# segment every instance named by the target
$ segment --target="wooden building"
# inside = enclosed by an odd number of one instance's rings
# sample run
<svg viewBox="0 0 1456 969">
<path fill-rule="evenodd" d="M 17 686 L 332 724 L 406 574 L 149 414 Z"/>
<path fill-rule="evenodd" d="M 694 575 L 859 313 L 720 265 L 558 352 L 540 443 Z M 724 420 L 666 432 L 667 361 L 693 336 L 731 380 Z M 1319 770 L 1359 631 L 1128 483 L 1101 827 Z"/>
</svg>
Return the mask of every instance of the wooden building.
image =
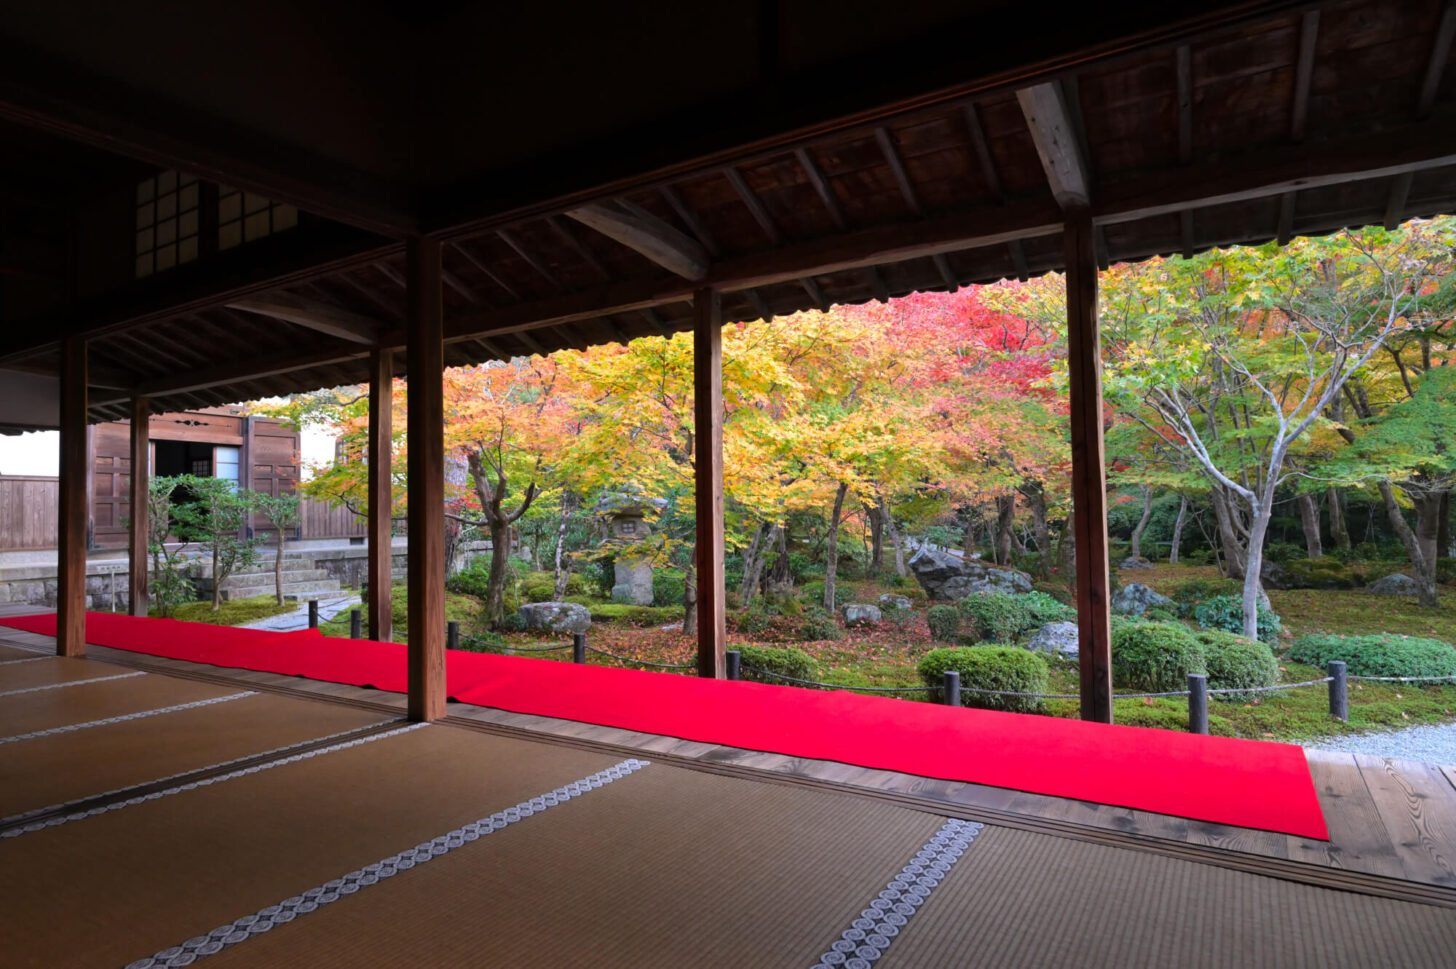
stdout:
<svg viewBox="0 0 1456 969">
<path fill-rule="evenodd" d="M 299 433 L 281 420 L 249 416 L 239 407 L 214 407 L 191 411 L 151 414 L 148 431 L 151 475 L 195 474 L 200 476 L 226 478 L 245 488 L 275 496 L 294 492 L 300 475 Z M 88 435 L 92 485 L 90 489 L 90 548 L 126 548 L 130 515 L 131 423 L 114 420 L 89 426 Z M 260 520 L 254 527 L 267 528 Z"/>
</svg>

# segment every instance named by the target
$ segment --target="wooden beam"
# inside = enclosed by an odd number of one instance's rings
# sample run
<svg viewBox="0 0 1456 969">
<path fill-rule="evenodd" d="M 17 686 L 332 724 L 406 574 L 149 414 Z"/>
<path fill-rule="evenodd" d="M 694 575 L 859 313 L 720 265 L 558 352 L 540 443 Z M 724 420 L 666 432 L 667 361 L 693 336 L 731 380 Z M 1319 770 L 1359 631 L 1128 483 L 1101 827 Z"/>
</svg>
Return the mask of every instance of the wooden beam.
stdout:
<svg viewBox="0 0 1456 969">
<path fill-rule="evenodd" d="M 887 128 L 880 126 L 875 129 L 875 139 L 889 167 L 904 200 L 911 211 L 918 215 L 923 215 L 923 209 L 892 138 Z"/>
<path fill-rule="evenodd" d="M 505 291 L 513 301 L 519 302 L 522 298 L 519 292 L 511 286 L 474 254 L 464 247 L 463 243 L 455 241 L 452 245 L 453 250 L 457 252 L 476 269 Z"/>
<path fill-rule="evenodd" d="M 57 620 L 56 653 L 61 656 L 79 657 L 85 655 L 86 607 L 86 557 L 88 542 L 89 470 L 87 407 L 87 342 L 84 338 L 70 337 L 63 340 L 60 379 L 60 449 L 59 472 Z"/>
<path fill-rule="evenodd" d="M 831 217 L 836 227 L 842 231 L 848 228 L 848 224 L 839 201 L 834 192 L 832 187 L 820 170 L 806 148 L 795 149 L 794 155 Z"/>
<path fill-rule="evenodd" d="M 1077 139 L 1075 122 L 1058 83 L 1050 82 L 1019 90 L 1017 97 L 1025 117 L 1054 198 L 1064 209 L 1088 205 L 1090 198 L 1090 174 L 1083 150 Z"/>
<path fill-rule="evenodd" d="M 565 213 L 568 217 L 637 252 L 652 262 L 688 280 L 700 280 L 707 275 L 709 259 L 707 252 L 701 245 L 676 229 L 645 212 L 626 212 L 599 203 L 569 210 Z"/>
<path fill-rule="evenodd" d="M 393 432 L 392 403 L 394 364 L 392 351 L 376 350 L 370 355 L 368 457 L 368 515 L 366 525 L 368 558 L 367 569 L 368 592 L 367 611 L 369 637 L 375 641 L 391 642 L 393 633 L 392 598 L 392 436 Z"/>
<path fill-rule="evenodd" d="M 407 331 L 407 376 L 410 400 L 407 417 L 408 509 L 408 718 L 424 723 L 444 717 L 446 704 L 444 583 L 445 579 L 444 519 L 443 374 L 443 319 L 440 242 L 428 239 L 410 240 L 407 247 L 408 316 Z"/>
<path fill-rule="evenodd" d="M 541 276 L 553 286 L 560 286 L 559 280 L 551 270 L 519 242 L 512 233 L 504 229 L 499 229 L 496 234 Z"/>
<path fill-rule="evenodd" d="M 931 257 L 935 267 L 950 291 L 955 292 L 960 285 L 953 272 L 945 255 L 938 254 Z"/>
<path fill-rule="evenodd" d="M 703 677 L 722 679 L 726 676 L 725 571 L 723 468 L 722 319 L 720 294 L 713 289 L 701 289 L 694 294 L 694 444 L 696 539 L 695 551 L 697 598 L 697 672 Z"/>
<path fill-rule="evenodd" d="M 974 103 L 966 103 L 963 111 L 969 136 L 974 152 L 979 160 L 983 177 L 993 197 L 1004 205 L 1006 201 L 999 174 Z M 1021 240 L 1011 240 L 1006 244 L 1017 278 L 1024 281 L 1029 278 L 1029 269 Z"/>
<path fill-rule="evenodd" d="M 589 266 L 599 279 L 608 280 L 612 278 L 612 274 L 601 262 L 598 258 L 581 240 L 562 218 L 555 216 L 550 216 L 545 220 L 559 238 Z"/>
<path fill-rule="evenodd" d="M 1432 48 L 1418 95 L 1416 114 L 1417 119 L 1423 119 L 1431 112 L 1447 65 L 1450 59 L 1453 41 L 1456 37 L 1456 0 L 1447 0 L 1434 34 Z"/>
<path fill-rule="evenodd" d="M 130 443 L 128 566 L 129 578 L 129 613 L 134 616 L 147 616 L 149 604 L 149 540 L 150 422 L 151 407 L 148 398 L 139 396 L 131 400 Z"/>
<path fill-rule="evenodd" d="M 816 308 L 823 312 L 827 312 L 830 305 L 826 299 L 822 289 L 812 277 L 806 276 L 798 280 L 799 284 L 804 290 Z"/>
<path fill-rule="evenodd" d="M 248 380 L 357 360 L 367 355 L 368 351 L 351 344 L 302 352 L 272 353 L 253 358 L 207 367 L 201 367 L 181 375 L 170 375 L 141 382 L 133 389 L 136 394 L 153 397 L 207 389 Z M 97 401 L 101 406 L 129 400 L 129 396 L 118 395 Z M 390 346 L 399 345 L 391 339 Z"/>
<path fill-rule="evenodd" d="M 1414 175 L 1408 172 L 1395 176 L 1391 181 L 1383 223 L 1384 227 L 1389 230 L 1397 228 L 1404 219 L 1404 215 Z"/>
<path fill-rule="evenodd" d="M 760 199 L 747 184 L 741 173 L 735 168 L 730 166 L 724 170 L 724 174 L 753 217 L 764 231 L 772 245 L 777 246 L 782 242 L 782 234 Z"/>
<path fill-rule="evenodd" d="M 1301 142 L 1305 135 L 1307 121 L 1309 94 L 1311 87 L 1320 14 L 1318 9 L 1306 12 L 1301 19 L 1300 41 L 1297 58 L 1294 95 L 1292 100 L 1290 137 L 1293 142 Z"/>
<path fill-rule="evenodd" d="M 1192 160 L 1193 148 L 1193 122 L 1192 111 L 1193 105 L 1191 49 L 1187 44 L 1178 46 L 1175 53 L 1175 67 L 1177 90 L 1178 130 L 1178 146 L 1179 162 L 1186 164 Z"/>
<path fill-rule="evenodd" d="M 286 293 L 276 292 L 226 303 L 231 308 L 283 321 L 354 343 L 370 346 L 376 343 L 384 327 L 382 322 L 331 304 Z"/>
<path fill-rule="evenodd" d="M 1112 722 L 1112 692 L 1110 651 L 1109 574 L 1099 319 L 1097 309 L 1097 276 L 1090 215 L 1085 210 L 1069 212 L 1065 236 L 1066 290 L 1068 321 L 1073 514 L 1079 644 L 1081 718 L 1107 723 Z"/>
<path fill-rule="evenodd" d="M 720 251 L 712 236 L 703 224 L 700 217 L 689 207 L 674 188 L 669 185 L 661 185 L 658 189 L 659 193 L 670 206 L 697 240 L 712 257 L 716 257 Z"/>
</svg>

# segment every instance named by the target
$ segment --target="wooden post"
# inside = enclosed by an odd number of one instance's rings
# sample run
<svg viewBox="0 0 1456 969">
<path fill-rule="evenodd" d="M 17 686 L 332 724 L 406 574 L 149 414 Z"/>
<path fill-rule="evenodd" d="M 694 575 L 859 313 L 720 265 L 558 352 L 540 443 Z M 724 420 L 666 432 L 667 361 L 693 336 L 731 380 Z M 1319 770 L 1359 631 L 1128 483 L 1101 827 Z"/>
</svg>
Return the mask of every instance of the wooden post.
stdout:
<svg viewBox="0 0 1456 969">
<path fill-rule="evenodd" d="M 961 695 L 960 672 L 952 670 L 948 670 L 943 673 L 942 701 L 946 705 L 959 708 L 962 704 Z"/>
<path fill-rule="evenodd" d="M 1328 674 L 1331 678 L 1329 689 L 1329 707 L 1332 718 L 1347 722 L 1349 718 L 1347 678 L 1347 664 L 1343 661 L 1330 661 L 1328 665 Z"/>
<path fill-rule="evenodd" d="M 1112 723 L 1112 691 L 1110 653 L 1109 578 L 1099 320 L 1097 306 L 1097 275 L 1092 220 L 1086 208 L 1069 210 L 1064 235 L 1066 268 L 1074 536 L 1082 719 Z"/>
<path fill-rule="evenodd" d="M 725 678 L 725 612 L 723 473 L 722 325 L 720 293 L 712 289 L 700 289 L 694 294 L 694 437 L 698 669 L 700 677 Z"/>
<path fill-rule="evenodd" d="M 370 357 L 368 469 L 368 518 L 366 526 L 368 547 L 367 608 L 370 639 L 383 642 L 392 642 L 392 432 L 393 351 L 376 349 Z"/>
<path fill-rule="evenodd" d="M 443 346 L 443 318 L 441 284 L 441 246 L 436 240 L 412 239 L 407 244 L 407 375 L 409 402 L 407 423 L 408 509 L 408 715 L 412 721 L 425 722 L 441 719 L 445 712 L 445 674 L 444 551 Z"/>
<path fill-rule="evenodd" d="M 129 575 L 129 613 L 134 616 L 147 616 L 149 602 L 149 509 L 150 441 L 149 435 L 150 405 L 147 397 L 133 397 L 130 433 L 129 515 L 130 519 L 128 553 Z"/>
<path fill-rule="evenodd" d="M 1205 735 L 1209 734 L 1208 688 L 1206 675 L 1189 673 L 1187 678 L 1189 693 L 1189 730 L 1192 733 Z"/>
<path fill-rule="evenodd" d="M 88 437 L 87 433 L 88 383 L 87 345 L 85 338 L 69 337 L 62 341 L 59 420 L 60 428 L 57 624 L 57 655 L 79 657 L 85 655 L 86 563 L 88 520 Z"/>
<path fill-rule="evenodd" d="M 573 636 L 572 652 L 574 664 L 582 665 L 586 663 L 586 648 L 587 638 L 584 633 L 575 633 Z"/>
</svg>

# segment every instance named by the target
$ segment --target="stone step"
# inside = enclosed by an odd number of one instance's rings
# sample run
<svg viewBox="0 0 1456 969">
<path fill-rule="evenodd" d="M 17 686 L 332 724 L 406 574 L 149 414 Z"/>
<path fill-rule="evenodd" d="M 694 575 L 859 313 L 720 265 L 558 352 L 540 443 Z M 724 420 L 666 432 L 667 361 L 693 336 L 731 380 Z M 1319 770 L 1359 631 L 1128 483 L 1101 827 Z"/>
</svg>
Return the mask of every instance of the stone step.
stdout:
<svg viewBox="0 0 1456 969">
<path fill-rule="evenodd" d="M 272 589 L 276 580 L 273 572 L 237 574 L 232 575 L 223 581 L 223 589 L 266 588 Z M 318 569 L 286 569 L 283 574 L 284 584 L 330 580 L 327 570 Z M 204 577 L 198 581 L 199 588 L 211 590 L 211 577 Z"/>
<path fill-rule="evenodd" d="M 285 597 L 294 599 L 327 597 L 340 595 L 342 591 L 335 580 L 300 582 L 285 584 L 283 590 Z M 255 596 L 269 594 L 273 591 L 273 586 L 262 588 L 233 589 L 225 587 L 222 591 L 221 598 L 225 600 L 250 598 Z"/>
<path fill-rule="evenodd" d="M 284 562 L 285 571 L 292 569 L 314 569 L 316 557 L 312 555 L 296 553 L 285 553 Z M 234 575 L 266 573 L 272 574 L 274 562 L 272 556 L 251 565 L 237 570 Z"/>
</svg>

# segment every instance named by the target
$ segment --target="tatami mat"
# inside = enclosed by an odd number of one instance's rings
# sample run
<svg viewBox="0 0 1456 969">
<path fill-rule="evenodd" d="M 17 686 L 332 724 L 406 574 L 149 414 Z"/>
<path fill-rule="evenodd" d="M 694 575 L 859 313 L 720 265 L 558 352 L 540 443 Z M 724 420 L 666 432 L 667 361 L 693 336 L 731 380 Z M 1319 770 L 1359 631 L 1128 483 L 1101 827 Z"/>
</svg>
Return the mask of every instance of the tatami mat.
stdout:
<svg viewBox="0 0 1456 969">
<path fill-rule="evenodd" d="M 90 679 L 103 679 L 135 672 L 118 666 L 80 659 L 52 656 L 33 662 L 6 664 L 0 662 L 0 693 Z M 0 703 L 9 698 L 0 697 Z"/>
<path fill-rule="evenodd" d="M 5 644 L 0 644 L 0 663 L 11 660 L 18 659 L 25 659 L 45 655 L 45 654 L 22 648 Z"/>
<path fill-rule="evenodd" d="M 541 813 L 210 957 L 209 967 L 412 965 L 416 966 L 665 967 L 810 966 L 938 828 L 944 819 L 871 800 L 833 793 L 753 782 L 655 765 Z"/>
<path fill-rule="evenodd" d="M 1066 966 L 1114 969 L 1133 967 L 1316 969 L 1389 967 L 1447 969 L 1456 957 L 1456 914 L 1447 909 L 1324 889 L 1150 854 L 989 826 L 880 960 L 875 969 L 919 969 L 942 966 L 1011 967 L 1026 969 Z"/>
<path fill-rule="evenodd" d="M 234 701 L 117 723 L 100 728 L 58 734 L 7 745 L 0 754 L 0 818 L 159 779 L 387 720 L 380 713 L 271 695 L 260 694 Z M 66 689 L 92 689 L 83 685 Z"/>
<path fill-rule="evenodd" d="M 149 674 L 70 688 L 49 690 L 0 698 L 0 738 L 88 722 L 243 692 L 243 687 L 221 687 L 154 674 Z M 115 674 L 132 672 L 124 668 L 97 663 L 94 668 Z M 47 664 L 36 663 L 22 666 L 43 666 Z"/>
<path fill-rule="evenodd" d="M 119 967 L 477 818 L 606 767 L 617 759 L 566 748 L 489 737 L 455 728 L 431 726 L 0 842 L 0 947 L 7 969 Z"/>
</svg>

